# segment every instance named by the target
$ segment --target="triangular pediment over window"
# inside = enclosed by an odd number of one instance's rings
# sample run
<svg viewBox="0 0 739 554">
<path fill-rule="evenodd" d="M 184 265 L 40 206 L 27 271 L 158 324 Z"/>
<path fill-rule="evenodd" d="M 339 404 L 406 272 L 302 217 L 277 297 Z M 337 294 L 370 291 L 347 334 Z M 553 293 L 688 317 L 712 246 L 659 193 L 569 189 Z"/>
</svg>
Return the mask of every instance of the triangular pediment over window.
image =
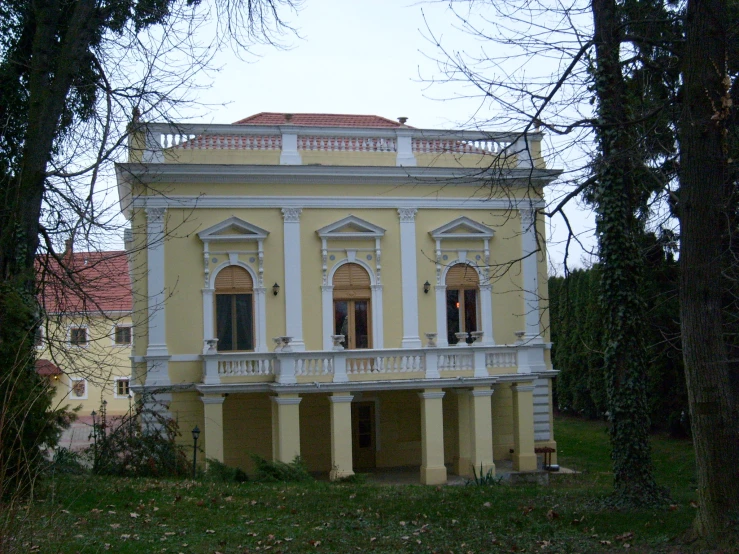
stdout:
<svg viewBox="0 0 739 554">
<path fill-rule="evenodd" d="M 249 223 L 237 217 L 233 216 L 220 223 L 213 226 L 198 233 L 199 238 L 204 242 L 232 242 L 256 240 L 263 240 L 268 236 L 269 232 L 255 225 Z"/>
<path fill-rule="evenodd" d="M 355 216 L 351 215 L 316 231 L 320 238 L 342 239 L 377 238 L 383 237 L 386 230 L 382 228 Z"/>
<path fill-rule="evenodd" d="M 435 239 L 449 239 L 458 238 L 456 239 L 492 238 L 496 232 L 493 229 L 463 216 L 456 219 L 436 229 L 430 231 L 430 235 Z"/>
</svg>

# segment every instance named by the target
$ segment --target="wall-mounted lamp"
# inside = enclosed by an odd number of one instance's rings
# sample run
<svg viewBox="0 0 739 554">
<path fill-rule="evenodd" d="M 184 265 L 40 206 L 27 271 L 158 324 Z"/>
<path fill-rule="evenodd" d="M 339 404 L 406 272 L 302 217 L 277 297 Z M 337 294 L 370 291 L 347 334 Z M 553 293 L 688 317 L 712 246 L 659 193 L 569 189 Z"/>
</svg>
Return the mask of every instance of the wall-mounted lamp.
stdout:
<svg viewBox="0 0 739 554">
<path fill-rule="evenodd" d="M 272 291 L 274 296 L 275 296 L 279 293 L 280 287 L 276 282 L 272 287 Z"/>
<path fill-rule="evenodd" d="M 423 286 L 423 290 L 425 294 L 429 294 L 428 293 L 430 289 L 430 283 L 427 281 L 426 281 Z"/>
</svg>

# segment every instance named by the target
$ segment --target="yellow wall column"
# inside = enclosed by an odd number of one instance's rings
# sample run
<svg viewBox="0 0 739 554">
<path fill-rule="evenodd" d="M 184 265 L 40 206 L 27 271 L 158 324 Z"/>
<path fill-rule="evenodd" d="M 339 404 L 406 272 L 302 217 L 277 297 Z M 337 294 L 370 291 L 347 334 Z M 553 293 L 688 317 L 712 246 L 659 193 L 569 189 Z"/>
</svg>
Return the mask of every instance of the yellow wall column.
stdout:
<svg viewBox="0 0 739 554">
<path fill-rule="evenodd" d="M 470 391 L 465 389 L 456 389 L 458 408 L 458 456 L 455 460 L 454 469 L 458 476 L 472 477 L 470 455 L 471 429 L 470 431 Z"/>
<path fill-rule="evenodd" d="M 513 407 L 514 425 L 513 429 L 514 439 L 513 470 L 518 471 L 532 471 L 537 469 L 537 459 L 534 450 L 533 394 L 534 385 L 513 385 L 511 389 L 513 393 Z"/>
<path fill-rule="evenodd" d="M 334 480 L 349 476 L 354 475 L 352 464 L 352 437 L 351 404 L 353 396 L 342 393 L 335 393 L 329 397 L 330 405 L 331 445 L 331 463 L 330 480 Z"/>
<path fill-rule="evenodd" d="M 297 394 L 279 394 L 272 397 L 272 416 L 273 460 L 287 463 L 292 462 L 295 457 L 300 455 L 300 440 L 299 407 L 301 399 Z"/>
<path fill-rule="evenodd" d="M 226 397 L 220 395 L 204 395 L 200 398 L 204 405 L 204 433 L 205 459 L 213 459 L 224 462 L 224 440 L 223 417 L 223 404 Z"/>
<path fill-rule="evenodd" d="M 470 427 L 471 432 L 470 463 L 479 476 L 485 476 L 490 470 L 495 475 L 495 466 L 493 458 L 492 416 L 491 403 L 492 389 L 488 387 L 475 387 L 470 394 Z M 532 434 L 533 432 L 533 418 L 532 420 Z M 533 440 L 532 442 L 532 453 L 533 451 Z"/>
<path fill-rule="evenodd" d="M 422 462 L 420 474 L 422 484 L 434 485 L 447 483 L 447 473 L 444 460 L 443 422 L 442 399 L 445 393 L 439 389 L 427 389 L 419 394 L 421 401 L 422 453 Z"/>
</svg>

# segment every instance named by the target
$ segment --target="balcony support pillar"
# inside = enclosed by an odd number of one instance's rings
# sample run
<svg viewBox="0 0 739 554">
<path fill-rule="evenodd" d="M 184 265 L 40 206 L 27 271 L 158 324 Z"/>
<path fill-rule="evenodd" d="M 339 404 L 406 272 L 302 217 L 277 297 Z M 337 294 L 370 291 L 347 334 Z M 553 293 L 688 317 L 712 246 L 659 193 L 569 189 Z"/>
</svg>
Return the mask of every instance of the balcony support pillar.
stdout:
<svg viewBox="0 0 739 554">
<path fill-rule="evenodd" d="M 352 434 L 351 403 L 354 396 L 343 393 L 335 393 L 329 397 L 330 405 L 331 454 L 331 466 L 330 477 L 331 481 L 354 475 L 352 453 Z"/>
<path fill-rule="evenodd" d="M 224 461 L 224 439 L 223 416 L 223 404 L 226 398 L 221 395 L 204 395 L 200 398 L 204 406 L 204 435 L 205 459 L 213 459 L 223 463 Z"/>
<path fill-rule="evenodd" d="M 279 394 L 272 397 L 272 426 L 273 448 L 273 461 L 280 461 L 286 463 L 292 462 L 296 456 L 300 456 L 300 431 L 299 406 L 301 399 L 298 394 Z"/>
<path fill-rule="evenodd" d="M 513 394 L 514 443 L 513 466 L 514 471 L 533 471 L 537 469 L 537 460 L 534 447 L 533 391 L 535 387 L 532 383 L 523 385 L 515 385 L 511 387 Z"/>
<path fill-rule="evenodd" d="M 447 472 L 444 462 L 443 422 L 442 399 L 445 393 L 440 389 L 427 389 L 418 394 L 421 400 L 422 464 L 420 470 L 420 479 L 422 484 L 430 485 L 445 484 L 447 480 Z"/>
</svg>

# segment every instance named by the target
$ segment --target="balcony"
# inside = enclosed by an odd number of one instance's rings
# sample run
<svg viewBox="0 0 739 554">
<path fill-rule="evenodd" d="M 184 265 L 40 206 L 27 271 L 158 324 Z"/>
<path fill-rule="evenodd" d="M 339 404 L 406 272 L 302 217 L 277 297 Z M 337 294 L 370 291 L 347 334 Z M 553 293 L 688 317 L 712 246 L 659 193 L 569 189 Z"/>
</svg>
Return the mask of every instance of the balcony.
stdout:
<svg viewBox="0 0 739 554">
<path fill-rule="evenodd" d="M 286 347 L 278 347 L 277 351 L 264 353 L 219 353 L 211 350 L 202 355 L 204 372 L 202 384 L 207 386 L 256 385 L 271 383 L 281 385 L 321 384 L 345 385 L 351 383 L 369 385 L 373 382 L 395 383 L 422 380 L 427 387 L 430 381 L 450 379 L 485 379 L 495 381 L 506 377 L 531 378 L 533 373 L 545 371 L 543 351 L 547 346 L 541 342 L 523 343 L 513 345 L 488 346 L 466 345 L 461 346 L 360 350 L 338 350 L 295 352 Z"/>
</svg>

